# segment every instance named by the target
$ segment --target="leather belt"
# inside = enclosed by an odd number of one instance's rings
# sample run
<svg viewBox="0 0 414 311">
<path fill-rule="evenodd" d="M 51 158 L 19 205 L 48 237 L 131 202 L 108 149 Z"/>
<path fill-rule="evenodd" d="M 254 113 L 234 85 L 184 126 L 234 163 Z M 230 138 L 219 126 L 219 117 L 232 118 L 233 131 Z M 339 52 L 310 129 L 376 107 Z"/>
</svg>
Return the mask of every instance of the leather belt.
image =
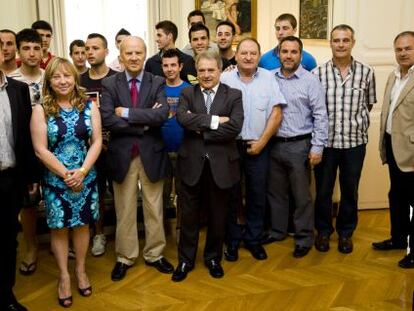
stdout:
<svg viewBox="0 0 414 311">
<path fill-rule="evenodd" d="M 290 137 L 279 137 L 277 136 L 272 139 L 277 142 L 290 142 L 302 140 L 307 139 L 312 137 L 312 134 L 310 133 L 307 134 Z"/>
</svg>

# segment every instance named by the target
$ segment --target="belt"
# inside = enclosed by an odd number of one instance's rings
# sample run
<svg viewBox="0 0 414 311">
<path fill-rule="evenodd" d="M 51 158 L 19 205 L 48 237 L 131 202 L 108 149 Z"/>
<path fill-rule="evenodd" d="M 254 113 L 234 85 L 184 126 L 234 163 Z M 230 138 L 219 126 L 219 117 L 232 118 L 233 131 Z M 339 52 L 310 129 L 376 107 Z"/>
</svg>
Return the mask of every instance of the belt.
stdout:
<svg viewBox="0 0 414 311">
<path fill-rule="evenodd" d="M 312 137 L 312 134 L 310 133 L 307 134 L 290 137 L 279 137 L 277 136 L 272 139 L 277 142 L 290 142 L 302 140 L 307 139 Z"/>
</svg>

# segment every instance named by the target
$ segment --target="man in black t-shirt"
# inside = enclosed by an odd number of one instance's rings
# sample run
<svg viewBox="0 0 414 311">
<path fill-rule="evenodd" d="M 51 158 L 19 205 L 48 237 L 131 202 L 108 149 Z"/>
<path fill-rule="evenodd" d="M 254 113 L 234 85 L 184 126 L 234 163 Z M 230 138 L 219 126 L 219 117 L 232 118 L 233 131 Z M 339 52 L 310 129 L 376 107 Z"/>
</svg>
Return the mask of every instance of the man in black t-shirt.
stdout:
<svg viewBox="0 0 414 311">
<path fill-rule="evenodd" d="M 101 83 L 103 79 L 117 73 L 106 65 L 105 60 L 108 53 L 106 38 L 100 34 L 94 33 L 89 34 L 85 44 L 87 56 L 87 59 L 91 67 L 90 69 L 81 75 L 81 85 L 86 88 L 88 93 L 93 101 L 95 101 L 99 108 L 99 105 L 102 89 Z M 93 256 L 102 256 L 105 252 L 106 238 L 103 232 L 103 224 L 105 212 L 105 203 L 104 201 L 108 183 L 111 184 L 108 179 L 106 169 L 106 151 L 108 143 L 109 132 L 103 128 L 102 130 L 103 136 L 103 148 L 99 157 L 95 165 L 97 171 L 100 208 L 100 215 L 98 220 L 95 225 L 95 234 L 93 239 L 93 243 L 91 251 Z"/>
</svg>

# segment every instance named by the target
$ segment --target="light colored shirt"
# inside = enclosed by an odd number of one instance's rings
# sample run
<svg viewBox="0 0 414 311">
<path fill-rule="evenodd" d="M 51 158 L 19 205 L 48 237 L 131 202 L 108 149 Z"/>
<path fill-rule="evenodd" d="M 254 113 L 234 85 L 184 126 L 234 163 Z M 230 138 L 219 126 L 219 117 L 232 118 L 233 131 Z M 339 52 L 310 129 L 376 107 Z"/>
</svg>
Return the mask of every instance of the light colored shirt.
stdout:
<svg viewBox="0 0 414 311">
<path fill-rule="evenodd" d="M 40 68 L 40 74 L 37 78 L 33 79 L 32 78 L 25 75 L 21 72 L 21 67 L 19 67 L 13 72 L 8 75 L 10 77 L 16 80 L 26 83 L 29 87 L 30 97 L 31 101 L 31 105 L 32 107 L 37 104 L 40 104 L 42 101 L 42 90 L 44 78 L 44 74 L 45 72 L 44 70 Z"/>
<path fill-rule="evenodd" d="M 276 47 L 268 51 L 261 56 L 259 64 L 259 67 L 261 67 L 268 70 L 273 70 L 278 68 L 281 67 L 281 64 L 278 52 L 278 46 L 276 46 Z M 317 67 L 317 64 L 315 59 L 311 54 L 304 50 L 302 52 L 302 56 L 301 63 L 304 68 L 309 71 L 310 71 Z"/>
<path fill-rule="evenodd" d="M 6 77 L 2 71 L 0 71 L 0 151 L 0 170 L 3 170 L 14 167 L 16 164 L 16 160 L 14 150 L 14 139 L 13 132 L 11 111 L 10 102 L 7 92 L 6 88 L 8 83 Z"/>
<path fill-rule="evenodd" d="M 110 68 L 115 71 L 121 72 L 124 71 L 124 67 L 122 63 L 120 63 L 119 58 L 119 56 L 113 60 L 108 66 Z"/>
<path fill-rule="evenodd" d="M 280 88 L 286 99 L 288 104 L 283 107 L 283 118 L 277 134 L 278 137 L 292 137 L 312 133 L 311 144 L 311 152 L 319 154 L 322 154 L 324 146 L 327 144 L 328 134 L 328 120 L 325 101 L 325 92 L 321 84 L 316 76 L 307 71 L 300 65 L 295 73 L 289 77 L 285 77 L 279 68 L 271 72 L 275 75 Z"/>
<path fill-rule="evenodd" d="M 343 79 L 340 71 L 331 60 L 316 68 L 311 72 L 317 75 L 325 90 L 329 126 L 327 147 L 342 149 L 353 148 L 368 143 L 368 130 L 370 122 L 368 106 L 376 103 L 376 86 L 374 72 L 372 68 L 358 61 L 352 59 L 347 76 Z"/>
<path fill-rule="evenodd" d="M 386 132 L 391 135 L 392 129 L 392 115 L 396 105 L 399 97 L 408 80 L 412 77 L 414 69 L 414 65 L 410 67 L 406 76 L 402 78 L 401 77 L 400 67 L 398 67 L 394 70 L 395 78 L 396 76 L 395 82 L 391 91 L 391 95 L 390 100 L 391 101 L 387 118 L 386 127 Z"/>
<path fill-rule="evenodd" d="M 210 129 L 215 130 L 217 130 L 219 125 L 219 116 L 213 115 L 212 116 L 212 117 L 210 125 Z M 211 89 L 212 93 L 210 93 L 211 101 L 214 102 L 214 99 L 216 95 L 219 85 L 219 83 Z M 203 95 L 204 100 L 205 104 L 207 100 L 207 94 L 204 92 L 205 88 L 200 87 L 201 91 Z"/>
<path fill-rule="evenodd" d="M 285 98 L 279 88 L 278 84 L 271 73 L 267 70 L 262 68 L 257 68 L 257 70 L 250 81 L 246 82 L 242 81 L 237 66 L 236 69 L 225 72 L 221 75 L 221 82 L 228 85 L 233 88 L 239 89 L 242 93 L 242 97 L 244 114 L 244 121 L 240 135 L 242 140 L 258 140 L 262 135 L 266 127 L 268 119 L 272 111 L 274 106 L 287 104 Z"/>
</svg>

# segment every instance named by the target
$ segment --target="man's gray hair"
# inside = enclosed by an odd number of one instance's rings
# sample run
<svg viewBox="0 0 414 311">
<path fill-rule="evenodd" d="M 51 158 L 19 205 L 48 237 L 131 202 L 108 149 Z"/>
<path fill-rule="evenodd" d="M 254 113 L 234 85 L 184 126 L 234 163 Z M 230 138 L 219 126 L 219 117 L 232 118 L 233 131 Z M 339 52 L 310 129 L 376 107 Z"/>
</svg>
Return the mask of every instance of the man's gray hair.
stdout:
<svg viewBox="0 0 414 311">
<path fill-rule="evenodd" d="M 198 64 L 201 59 L 215 60 L 217 64 L 220 71 L 222 70 L 223 63 L 222 60 L 221 56 L 215 51 L 213 50 L 206 50 L 197 55 L 195 61 L 196 68 L 198 69 Z"/>
</svg>

